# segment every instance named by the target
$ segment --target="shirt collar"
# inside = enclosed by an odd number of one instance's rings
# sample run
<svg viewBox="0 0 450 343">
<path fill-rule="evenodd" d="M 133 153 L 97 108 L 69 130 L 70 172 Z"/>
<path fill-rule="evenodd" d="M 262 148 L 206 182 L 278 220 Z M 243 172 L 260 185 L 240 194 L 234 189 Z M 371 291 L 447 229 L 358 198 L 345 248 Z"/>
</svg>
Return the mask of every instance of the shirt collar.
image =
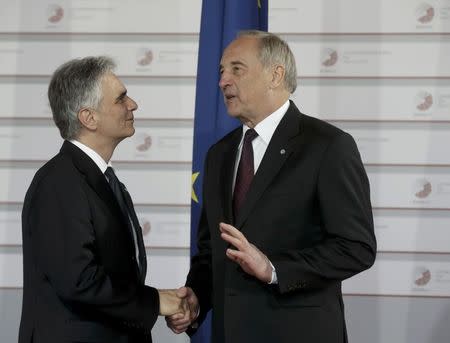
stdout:
<svg viewBox="0 0 450 343">
<path fill-rule="evenodd" d="M 86 154 L 91 158 L 101 171 L 103 173 L 105 173 L 107 167 L 112 166 L 110 162 L 106 163 L 100 155 L 95 151 L 91 148 L 76 140 L 70 140 L 70 142 L 79 148 Z"/>
<path fill-rule="evenodd" d="M 268 145 L 276 129 L 282 118 L 283 118 L 289 107 L 289 99 L 283 105 L 274 112 L 268 116 L 254 127 L 254 130 L 258 133 L 258 137 L 262 139 L 266 145 Z M 250 129 L 247 125 L 243 125 L 243 133 L 242 137 L 244 136 L 247 130 Z M 241 143 L 242 145 L 243 138 L 242 138 Z"/>
</svg>

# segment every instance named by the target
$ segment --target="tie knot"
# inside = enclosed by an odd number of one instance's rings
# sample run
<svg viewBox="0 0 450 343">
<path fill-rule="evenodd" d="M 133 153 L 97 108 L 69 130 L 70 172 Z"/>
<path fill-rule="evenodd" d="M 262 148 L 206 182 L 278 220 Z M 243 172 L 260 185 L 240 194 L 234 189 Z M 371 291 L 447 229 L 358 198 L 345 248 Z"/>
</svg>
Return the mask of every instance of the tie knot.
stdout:
<svg viewBox="0 0 450 343">
<path fill-rule="evenodd" d="M 112 167 L 107 167 L 107 168 L 104 174 L 108 177 L 109 180 L 112 180 L 110 179 L 116 177 L 114 171 Z"/>
<path fill-rule="evenodd" d="M 248 129 L 245 134 L 244 139 L 245 142 L 252 142 L 258 135 L 258 133 L 253 129 Z"/>
</svg>

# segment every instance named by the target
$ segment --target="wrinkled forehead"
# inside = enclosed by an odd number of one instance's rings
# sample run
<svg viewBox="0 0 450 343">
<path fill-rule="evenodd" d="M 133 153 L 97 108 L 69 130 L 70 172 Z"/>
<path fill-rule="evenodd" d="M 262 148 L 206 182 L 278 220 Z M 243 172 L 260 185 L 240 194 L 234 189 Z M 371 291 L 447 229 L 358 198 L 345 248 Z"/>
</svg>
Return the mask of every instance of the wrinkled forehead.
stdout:
<svg viewBox="0 0 450 343">
<path fill-rule="evenodd" d="M 221 60 L 221 65 L 237 61 L 253 61 L 258 60 L 259 50 L 259 40 L 253 37 L 243 36 L 231 42 L 226 48 L 223 53 Z"/>
</svg>

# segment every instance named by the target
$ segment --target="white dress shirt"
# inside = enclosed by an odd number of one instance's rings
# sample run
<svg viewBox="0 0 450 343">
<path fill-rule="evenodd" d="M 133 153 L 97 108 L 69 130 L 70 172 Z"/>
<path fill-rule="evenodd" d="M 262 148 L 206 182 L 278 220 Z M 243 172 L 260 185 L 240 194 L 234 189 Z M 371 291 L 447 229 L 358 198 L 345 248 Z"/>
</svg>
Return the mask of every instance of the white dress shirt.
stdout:
<svg viewBox="0 0 450 343">
<path fill-rule="evenodd" d="M 70 142 L 79 148 L 86 154 L 91 158 L 101 171 L 104 174 L 107 168 L 107 167 L 111 166 L 111 162 L 105 162 L 103 158 L 95 151 L 91 148 L 76 140 L 70 140 Z"/>
<path fill-rule="evenodd" d="M 258 135 L 252 142 L 253 151 L 254 159 L 254 173 L 256 173 L 263 158 L 275 130 L 287 111 L 289 107 L 289 100 L 287 100 L 282 106 L 255 126 L 254 129 Z M 250 129 L 247 125 L 243 125 L 243 134 L 240 143 L 238 147 L 235 166 L 234 170 L 233 185 L 233 191 L 234 187 L 240 158 L 242 151 L 243 142 L 246 131 Z"/>
<path fill-rule="evenodd" d="M 258 135 L 252 142 L 254 161 L 254 173 L 256 173 L 263 158 L 272 137 L 277 127 L 287 111 L 289 107 L 289 99 L 283 105 L 255 126 L 254 129 Z M 243 134 L 237 152 L 233 180 L 233 193 L 236 179 L 237 171 L 242 151 L 243 142 L 246 131 L 251 128 L 243 124 Z M 273 264 L 269 261 L 272 268 L 272 276 L 269 284 L 277 284 L 278 282 L 277 275 Z"/>
</svg>

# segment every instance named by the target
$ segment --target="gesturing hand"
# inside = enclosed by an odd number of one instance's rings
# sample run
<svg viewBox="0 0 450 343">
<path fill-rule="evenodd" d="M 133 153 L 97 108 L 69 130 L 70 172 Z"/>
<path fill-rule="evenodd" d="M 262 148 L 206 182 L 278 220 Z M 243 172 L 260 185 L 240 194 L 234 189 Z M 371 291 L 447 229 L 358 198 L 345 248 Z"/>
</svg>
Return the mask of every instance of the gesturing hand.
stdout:
<svg viewBox="0 0 450 343">
<path fill-rule="evenodd" d="M 176 292 L 176 294 L 180 299 L 186 303 L 189 310 L 182 313 L 177 313 L 172 315 L 166 316 L 166 321 L 167 325 L 173 332 L 178 334 L 186 331 L 189 326 L 194 322 L 198 315 L 199 311 L 199 305 L 198 298 L 190 287 L 180 287 Z"/>
<path fill-rule="evenodd" d="M 272 272 L 272 268 L 266 255 L 261 252 L 256 246 L 247 241 L 246 237 L 237 229 L 231 225 L 223 223 L 219 223 L 221 234 L 221 238 L 235 247 L 238 250 L 228 248 L 226 252 L 227 257 L 240 265 L 243 270 L 247 273 L 266 283 L 271 282 Z"/>
</svg>

